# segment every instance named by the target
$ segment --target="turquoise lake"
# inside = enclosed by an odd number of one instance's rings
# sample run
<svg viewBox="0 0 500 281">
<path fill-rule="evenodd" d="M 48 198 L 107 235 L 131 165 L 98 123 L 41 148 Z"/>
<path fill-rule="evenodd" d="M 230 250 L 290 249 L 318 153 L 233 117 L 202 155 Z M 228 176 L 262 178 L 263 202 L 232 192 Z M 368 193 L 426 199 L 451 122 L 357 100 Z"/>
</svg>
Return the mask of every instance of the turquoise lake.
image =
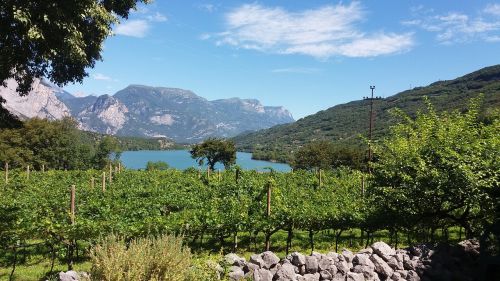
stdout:
<svg viewBox="0 0 500 281">
<path fill-rule="evenodd" d="M 192 158 L 188 150 L 169 150 L 165 151 L 126 151 L 122 153 L 120 159 L 125 166 L 130 169 L 145 169 L 147 161 L 163 161 L 169 164 L 170 167 L 183 170 L 190 167 L 197 168 L 199 167 L 197 162 Z M 251 170 L 266 171 L 268 167 L 269 167 L 277 171 L 286 172 L 290 171 L 291 167 L 287 164 L 270 162 L 268 161 L 255 160 L 251 159 L 251 153 L 237 152 L 237 159 L 236 164 L 246 170 Z M 224 166 L 218 163 L 215 167 L 217 169 L 224 169 Z"/>
</svg>

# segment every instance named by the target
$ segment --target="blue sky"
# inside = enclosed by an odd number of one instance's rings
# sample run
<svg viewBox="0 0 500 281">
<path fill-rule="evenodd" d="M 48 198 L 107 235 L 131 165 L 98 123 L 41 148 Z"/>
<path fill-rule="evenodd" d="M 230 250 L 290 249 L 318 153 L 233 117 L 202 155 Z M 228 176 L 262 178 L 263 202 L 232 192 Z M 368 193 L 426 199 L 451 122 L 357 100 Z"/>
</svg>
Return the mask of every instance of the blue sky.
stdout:
<svg viewBox="0 0 500 281">
<path fill-rule="evenodd" d="M 318 0 L 298 1 L 215 1 L 157 0 L 151 4 L 140 6 L 130 17 L 114 27 L 114 35 L 104 42 L 103 61 L 96 64 L 82 84 L 67 85 L 64 89 L 79 95 L 113 94 L 131 84 L 138 84 L 188 89 L 210 100 L 234 97 L 259 99 L 264 105 L 283 105 L 298 119 L 337 104 L 359 99 L 369 94 L 369 85 L 376 85 L 375 95 L 386 97 L 415 86 L 423 86 L 438 80 L 452 79 L 483 67 L 500 63 L 500 3 L 492 1 L 409 1 L 395 0 L 373 1 L 322 1 Z"/>
</svg>

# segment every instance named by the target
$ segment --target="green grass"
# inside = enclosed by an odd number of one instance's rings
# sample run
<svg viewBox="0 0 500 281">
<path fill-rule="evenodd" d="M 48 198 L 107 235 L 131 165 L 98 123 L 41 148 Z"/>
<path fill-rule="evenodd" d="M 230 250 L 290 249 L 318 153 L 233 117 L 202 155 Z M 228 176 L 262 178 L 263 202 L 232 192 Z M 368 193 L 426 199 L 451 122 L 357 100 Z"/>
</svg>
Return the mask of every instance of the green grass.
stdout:
<svg viewBox="0 0 500 281">
<path fill-rule="evenodd" d="M 41 257 L 37 257 L 30 259 L 27 263 L 20 265 L 16 266 L 16 268 L 13 280 L 26 281 L 53 280 L 57 280 L 57 278 L 53 279 L 53 277 L 56 277 L 60 271 L 67 271 L 67 267 L 66 263 L 58 261 L 55 263 L 53 272 L 51 275 L 49 272 L 51 264 L 49 259 L 45 259 Z M 91 263 L 88 261 L 82 261 L 74 264 L 74 271 L 84 271 L 88 272 L 91 267 Z M 9 280 L 9 278 L 12 268 L 0 267 L 0 280 Z"/>
</svg>

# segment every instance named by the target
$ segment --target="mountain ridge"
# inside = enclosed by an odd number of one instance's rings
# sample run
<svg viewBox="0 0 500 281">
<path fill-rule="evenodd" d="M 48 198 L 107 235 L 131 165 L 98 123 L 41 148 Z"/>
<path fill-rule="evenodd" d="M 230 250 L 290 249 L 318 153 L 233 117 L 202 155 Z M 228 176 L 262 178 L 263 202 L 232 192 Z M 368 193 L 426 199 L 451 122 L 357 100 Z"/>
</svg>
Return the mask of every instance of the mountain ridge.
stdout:
<svg viewBox="0 0 500 281">
<path fill-rule="evenodd" d="M 351 146 L 360 146 L 364 144 L 361 136 L 367 136 L 369 124 L 369 100 L 356 100 L 347 103 L 336 105 L 300 119 L 293 123 L 275 126 L 264 130 L 242 134 L 233 138 L 239 150 L 254 152 L 254 158 L 261 159 L 283 161 L 290 161 L 292 153 L 305 144 L 315 140 L 328 140 L 333 141 L 340 145 Z M 492 108 L 500 108 L 500 65 L 494 65 L 464 75 L 455 79 L 435 82 L 423 87 L 416 87 L 410 90 L 406 90 L 386 98 L 374 101 L 375 126 L 373 132 L 375 140 L 388 132 L 390 126 L 395 124 L 396 120 L 387 110 L 397 107 L 401 109 L 412 116 L 418 110 L 423 109 L 423 97 L 427 96 L 438 111 L 447 110 L 464 110 L 469 100 L 483 92 L 484 100 L 482 109 L 485 113 Z"/>
<path fill-rule="evenodd" d="M 25 118 L 39 117 L 51 119 L 59 119 L 65 116 L 73 116 L 79 123 L 81 129 L 94 132 L 110 134 L 121 136 L 144 137 L 166 137 L 182 143 L 193 143 L 198 142 L 208 137 L 232 137 L 244 131 L 253 131 L 283 123 L 293 122 L 294 120 L 290 112 L 283 107 L 263 106 L 258 100 L 248 99 L 232 98 L 228 101 L 224 99 L 210 101 L 203 97 L 197 95 L 191 91 L 178 88 L 160 87 L 133 84 L 111 95 L 77 97 L 42 80 L 37 80 L 38 85 L 42 85 L 44 95 L 40 96 L 36 87 L 27 97 L 20 97 L 15 91 L 15 87 L 0 87 L 0 96 L 6 97 L 6 107 L 20 117 Z M 40 114 L 40 110 L 28 115 L 19 113 L 15 108 L 24 108 L 24 112 L 29 112 L 33 102 L 42 98 L 38 105 L 52 100 L 55 105 L 49 108 L 55 114 Z"/>
</svg>

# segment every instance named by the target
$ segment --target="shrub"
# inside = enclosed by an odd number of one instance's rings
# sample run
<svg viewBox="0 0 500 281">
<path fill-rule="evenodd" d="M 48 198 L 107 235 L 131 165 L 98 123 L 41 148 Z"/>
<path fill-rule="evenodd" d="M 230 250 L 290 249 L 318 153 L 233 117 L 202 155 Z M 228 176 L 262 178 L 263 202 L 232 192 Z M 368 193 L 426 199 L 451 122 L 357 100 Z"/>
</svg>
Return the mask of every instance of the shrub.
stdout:
<svg viewBox="0 0 500 281">
<path fill-rule="evenodd" d="M 182 244 L 182 238 L 169 235 L 164 235 L 157 238 L 141 238 L 132 240 L 128 243 L 124 238 L 111 235 L 103 240 L 100 244 L 94 246 L 91 251 L 92 268 L 91 273 L 92 280 L 110 281 L 133 280 L 154 280 L 159 281 L 166 280 L 171 281 L 186 280 L 190 274 L 191 258 L 190 249 Z"/>
<path fill-rule="evenodd" d="M 146 170 L 150 171 L 155 170 L 167 170 L 169 167 L 168 163 L 167 163 L 163 161 L 158 161 L 154 162 L 152 161 L 148 161 L 146 165 Z"/>
</svg>

